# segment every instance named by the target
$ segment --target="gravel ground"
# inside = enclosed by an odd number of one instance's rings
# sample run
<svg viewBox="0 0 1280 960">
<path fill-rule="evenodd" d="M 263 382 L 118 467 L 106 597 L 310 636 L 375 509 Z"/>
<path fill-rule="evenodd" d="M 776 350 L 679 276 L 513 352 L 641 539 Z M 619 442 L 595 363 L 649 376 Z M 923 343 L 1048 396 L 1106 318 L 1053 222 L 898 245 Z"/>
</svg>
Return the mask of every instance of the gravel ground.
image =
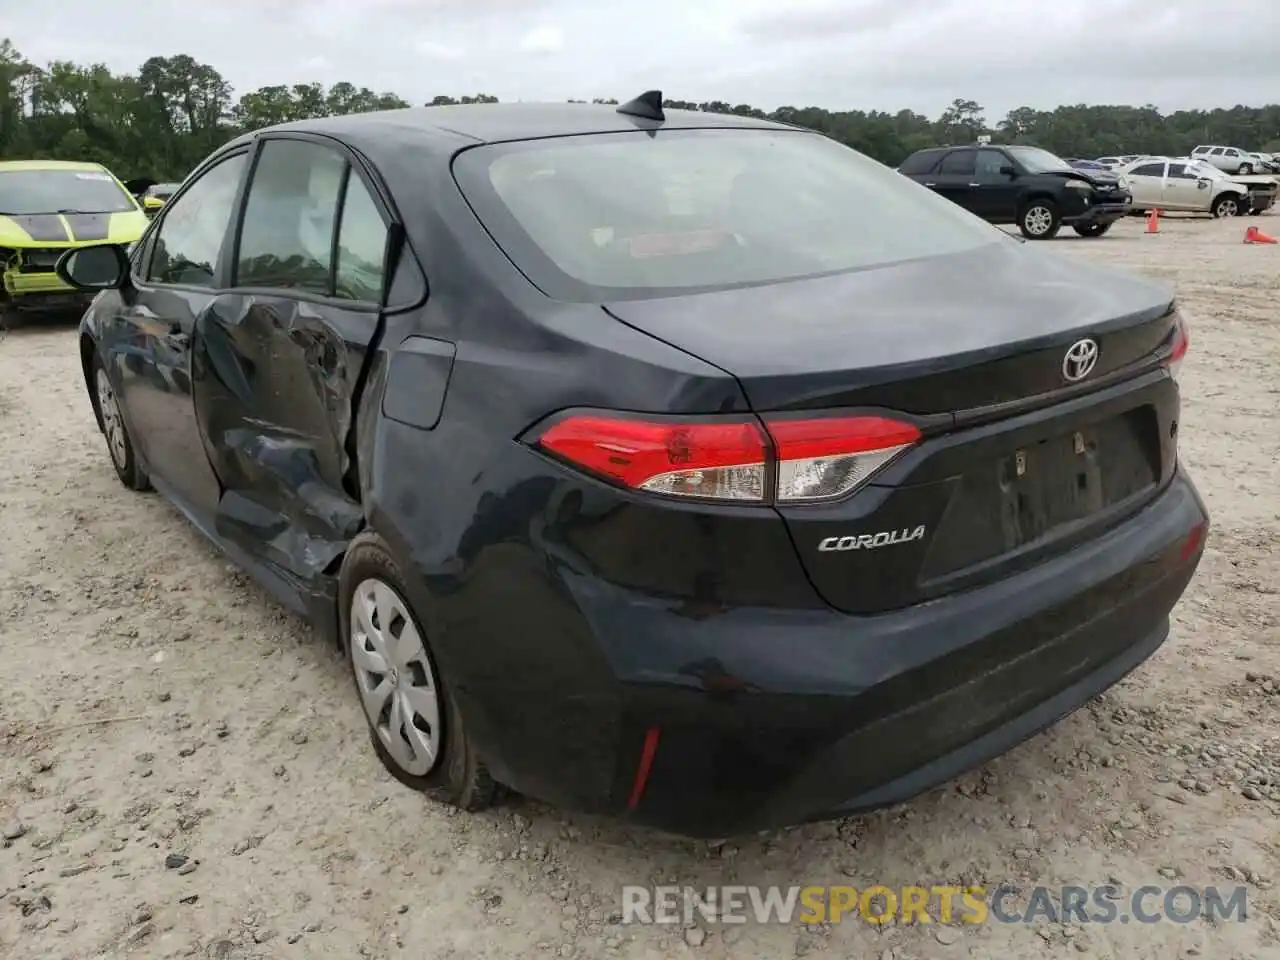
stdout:
<svg viewBox="0 0 1280 960">
<path fill-rule="evenodd" d="M 1036 956 L 1234 960 L 1280 955 L 1280 828 L 1280 603 L 1280 374 L 1280 247 L 1242 245 L 1245 225 L 1280 223 L 1269 215 L 1259 221 L 1164 219 L 1159 237 L 1130 220 L 1102 239 L 1055 241 L 1061 255 L 1105 261 L 1176 283 L 1192 322 L 1192 350 L 1184 369 L 1183 455 L 1205 495 L 1215 523 L 1200 572 L 1178 609 L 1171 641 L 1128 681 L 1008 756 L 914 802 L 875 815 L 712 844 L 687 842 L 518 800 L 483 815 L 455 815 L 396 785 L 375 762 L 343 661 L 234 568 L 157 496 L 129 494 L 116 480 L 90 416 L 71 327 L 23 327 L 0 341 L 0 441 L 6 456 L 0 512 L 0 956 L 46 960 L 98 957 L 792 957 L 909 959 Z M 1213 885 L 1248 888 L 1247 923 L 895 925 L 653 927 L 617 923 L 623 883 L 1015 884 L 1024 898 L 1034 884 Z"/>
</svg>

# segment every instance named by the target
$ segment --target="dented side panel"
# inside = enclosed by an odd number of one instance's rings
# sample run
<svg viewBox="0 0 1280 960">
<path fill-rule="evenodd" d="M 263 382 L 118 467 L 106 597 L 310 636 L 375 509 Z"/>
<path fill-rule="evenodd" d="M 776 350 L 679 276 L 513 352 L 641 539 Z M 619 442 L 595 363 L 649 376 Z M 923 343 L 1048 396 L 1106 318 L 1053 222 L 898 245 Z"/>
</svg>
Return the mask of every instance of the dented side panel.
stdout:
<svg viewBox="0 0 1280 960">
<path fill-rule="evenodd" d="M 377 334 L 376 314 L 269 295 L 225 294 L 198 318 L 193 359 L 193 391 L 201 437 L 223 489 L 215 521 L 217 533 L 308 583 L 332 567 L 363 522 L 351 448 L 354 410 L 363 370 Z"/>
</svg>

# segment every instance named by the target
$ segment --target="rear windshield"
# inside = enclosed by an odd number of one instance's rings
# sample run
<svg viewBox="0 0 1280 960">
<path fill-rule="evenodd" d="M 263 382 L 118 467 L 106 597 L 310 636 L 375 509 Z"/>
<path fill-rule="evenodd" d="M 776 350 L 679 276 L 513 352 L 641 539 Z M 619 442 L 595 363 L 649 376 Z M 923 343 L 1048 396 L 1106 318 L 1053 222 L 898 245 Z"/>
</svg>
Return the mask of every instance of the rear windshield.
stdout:
<svg viewBox="0 0 1280 960">
<path fill-rule="evenodd" d="M 137 210 L 135 202 L 110 175 L 102 171 L 84 170 L 19 170 L 15 171 L 0 171 L 0 215 L 22 215 L 52 213 L 110 213 Z"/>
<path fill-rule="evenodd" d="M 802 132 L 754 130 L 669 130 L 561 138 L 492 145 L 465 150 L 454 162 L 455 177 L 487 228 L 529 279 L 553 299 L 586 301 L 644 298 L 796 279 L 954 253 L 1009 240 L 1007 235 L 893 170 L 820 135 Z"/>
</svg>

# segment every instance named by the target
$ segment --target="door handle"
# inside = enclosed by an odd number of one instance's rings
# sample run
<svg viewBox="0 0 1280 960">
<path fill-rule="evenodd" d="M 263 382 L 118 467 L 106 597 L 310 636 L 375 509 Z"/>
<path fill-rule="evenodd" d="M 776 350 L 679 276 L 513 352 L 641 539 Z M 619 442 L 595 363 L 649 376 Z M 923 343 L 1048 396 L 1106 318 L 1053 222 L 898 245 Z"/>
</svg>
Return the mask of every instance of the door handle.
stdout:
<svg viewBox="0 0 1280 960">
<path fill-rule="evenodd" d="M 980 183 L 972 182 L 968 184 L 968 186 L 974 188 L 979 187 L 982 185 Z"/>
<path fill-rule="evenodd" d="M 925 182 L 923 185 L 927 187 L 935 187 L 937 183 L 931 182 Z"/>
</svg>

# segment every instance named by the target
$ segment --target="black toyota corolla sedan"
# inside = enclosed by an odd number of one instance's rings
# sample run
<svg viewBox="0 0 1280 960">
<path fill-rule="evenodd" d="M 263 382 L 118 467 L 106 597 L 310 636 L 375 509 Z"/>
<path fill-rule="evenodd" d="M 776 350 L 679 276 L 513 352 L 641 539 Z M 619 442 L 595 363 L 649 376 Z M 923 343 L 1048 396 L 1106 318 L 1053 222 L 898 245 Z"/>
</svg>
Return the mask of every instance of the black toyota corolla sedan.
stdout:
<svg viewBox="0 0 1280 960">
<path fill-rule="evenodd" d="M 744 117 L 669 111 L 653 93 L 623 105 L 489 105 L 427 108 L 320 119 L 265 129 L 229 142 L 189 176 L 132 251 L 101 245 L 64 256 L 62 277 L 99 294 L 82 322 L 80 348 L 91 403 L 119 478 L 135 491 L 155 487 L 279 598 L 342 646 L 381 761 L 403 783 L 470 810 L 509 788 L 568 808 L 616 814 L 689 836 L 713 836 L 852 813 L 903 800 L 1005 751 L 1113 684 L 1159 648 L 1202 551 L 1208 516 L 1178 457 L 1179 367 L 1189 340 L 1172 293 L 1148 281 L 1069 261 L 1009 236 L 888 168 L 816 133 Z"/>
</svg>

